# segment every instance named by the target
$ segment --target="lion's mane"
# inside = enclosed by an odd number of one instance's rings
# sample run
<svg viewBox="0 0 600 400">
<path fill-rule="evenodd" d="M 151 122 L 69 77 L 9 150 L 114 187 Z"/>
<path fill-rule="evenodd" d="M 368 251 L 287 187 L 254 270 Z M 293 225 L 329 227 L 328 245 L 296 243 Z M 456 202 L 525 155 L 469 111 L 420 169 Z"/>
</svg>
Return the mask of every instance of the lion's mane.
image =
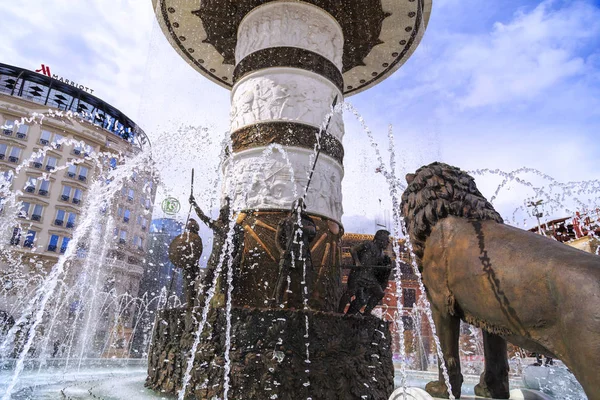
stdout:
<svg viewBox="0 0 600 400">
<path fill-rule="evenodd" d="M 492 220 L 503 224 L 503 220 L 493 207 L 478 190 L 473 177 L 458 168 L 443 163 L 435 162 L 429 165 L 421 167 L 413 174 L 407 175 L 408 185 L 402 196 L 401 211 L 413 248 L 418 264 L 421 265 L 425 242 L 438 221 L 449 216 L 480 220 Z"/>
</svg>

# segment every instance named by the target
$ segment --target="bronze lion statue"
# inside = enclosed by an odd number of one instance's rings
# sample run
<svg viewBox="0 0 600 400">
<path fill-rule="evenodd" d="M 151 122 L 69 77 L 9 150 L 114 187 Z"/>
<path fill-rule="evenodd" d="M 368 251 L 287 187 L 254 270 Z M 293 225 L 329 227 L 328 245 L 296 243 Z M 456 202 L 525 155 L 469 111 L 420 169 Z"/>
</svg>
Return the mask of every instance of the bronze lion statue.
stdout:
<svg viewBox="0 0 600 400">
<path fill-rule="evenodd" d="M 459 357 L 459 327 L 461 319 L 483 329 L 485 368 L 475 389 L 476 394 L 484 397 L 509 398 L 507 341 L 523 348 L 562 360 L 580 382 L 590 400 L 600 400 L 600 257 L 581 251 L 540 235 L 506 225 L 500 216 L 478 190 L 472 177 L 459 169 L 442 163 L 433 163 L 407 175 L 408 186 L 402 197 L 401 210 L 431 306 L 454 396 L 460 398 L 462 379 Z M 434 396 L 449 397 L 440 370 L 440 379 L 427 385 L 426 390 Z"/>
</svg>

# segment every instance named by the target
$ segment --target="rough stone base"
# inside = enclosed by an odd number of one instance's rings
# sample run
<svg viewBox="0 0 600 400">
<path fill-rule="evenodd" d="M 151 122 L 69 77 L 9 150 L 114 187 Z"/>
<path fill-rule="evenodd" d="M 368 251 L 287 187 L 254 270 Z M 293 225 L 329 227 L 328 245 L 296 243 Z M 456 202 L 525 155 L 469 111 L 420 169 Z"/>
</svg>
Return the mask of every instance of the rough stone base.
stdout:
<svg viewBox="0 0 600 400">
<path fill-rule="evenodd" d="M 284 400 L 312 399 L 317 400 L 350 400 L 354 399 L 387 400 L 393 391 L 394 370 L 392 361 L 391 340 L 388 324 L 373 316 L 346 316 L 329 313 L 260 309 L 234 309 L 232 310 L 231 369 L 228 398 L 251 400 L 275 399 Z M 182 308 L 162 311 L 155 329 L 149 364 L 146 386 L 158 391 L 174 393 L 180 389 L 195 329 Z M 223 309 L 212 309 L 196 358 L 186 399 L 205 399 L 222 398 L 224 377 L 225 317 Z M 306 339 L 306 315 L 309 322 L 309 333 Z M 308 363 L 306 353 L 307 342 L 309 351 Z"/>
</svg>

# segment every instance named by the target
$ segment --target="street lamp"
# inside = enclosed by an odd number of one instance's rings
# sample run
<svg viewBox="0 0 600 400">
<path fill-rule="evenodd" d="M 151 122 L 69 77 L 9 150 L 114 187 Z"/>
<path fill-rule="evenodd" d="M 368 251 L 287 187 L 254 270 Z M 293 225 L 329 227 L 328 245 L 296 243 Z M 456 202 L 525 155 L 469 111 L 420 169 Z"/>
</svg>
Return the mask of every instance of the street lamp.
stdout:
<svg viewBox="0 0 600 400">
<path fill-rule="evenodd" d="M 536 201 L 532 201 L 528 202 L 528 207 L 533 207 L 533 214 L 536 218 L 538 223 L 538 232 L 540 235 L 542 234 L 541 229 L 541 225 L 540 218 L 543 217 L 543 213 L 538 210 L 538 205 L 539 207 L 542 203 L 543 205 L 543 200 L 540 200 Z"/>
</svg>

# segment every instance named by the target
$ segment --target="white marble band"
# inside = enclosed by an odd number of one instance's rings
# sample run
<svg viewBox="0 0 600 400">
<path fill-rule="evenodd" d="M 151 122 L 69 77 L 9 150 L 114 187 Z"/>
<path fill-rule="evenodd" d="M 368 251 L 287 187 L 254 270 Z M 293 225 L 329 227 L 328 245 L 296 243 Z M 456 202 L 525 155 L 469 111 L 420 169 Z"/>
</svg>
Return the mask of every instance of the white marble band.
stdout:
<svg viewBox="0 0 600 400">
<path fill-rule="evenodd" d="M 271 151 L 263 147 L 239 152 L 230 157 L 223 165 L 224 181 L 223 193 L 232 197 L 232 204 L 235 209 L 259 209 L 263 210 L 274 209 L 290 209 L 294 201 L 303 194 L 308 180 L 308 176 L 313 160 L 311 156 L 314 153 L 306 149 L 294 147 L 285 147 L 285 156 L 278 150 Z M 309 213 L 320 215 L 334 220 L 340 223 L 343 212 L 342 203 L 341 182 L 344 174 L 342 166 L 328 156 L 320 155 L 311 183 L 306 200 L 307 209 Z"/>
<path fill-rule="evenodd" d="M 298 47 L 318 53 L 333 62 L 341 72 L 344 40 L 342 29 L 338 22 L 324 10 L 311 4 L 302 2 L 286 2 L 278 1 L 264 4 L 254 9 L 244 17 L 238 28 L 237 42 L 235 56 L 237 64 L 250 53 L 266 48 L 284 46 Z"/>
<path fill-rule="evenodd" d="M 329 80 L 313 72 L 291 68 L 269 68 L 247 75 L 234 86 L 231 96 L 231 132 L 246 126 L 269 121 L 291 121 L 304 123 L 318 128 L 322 125 L 326 117 L 331 112 L 333 101 L 337 95 L 339 104 L 343 101 L 343 96 L 339 89 Z M 327 131 L 341 142 L 343 138 L 344 130 L 343 118 L 341 113 L 336 113 L 332 117 Z"/>
</svg>

